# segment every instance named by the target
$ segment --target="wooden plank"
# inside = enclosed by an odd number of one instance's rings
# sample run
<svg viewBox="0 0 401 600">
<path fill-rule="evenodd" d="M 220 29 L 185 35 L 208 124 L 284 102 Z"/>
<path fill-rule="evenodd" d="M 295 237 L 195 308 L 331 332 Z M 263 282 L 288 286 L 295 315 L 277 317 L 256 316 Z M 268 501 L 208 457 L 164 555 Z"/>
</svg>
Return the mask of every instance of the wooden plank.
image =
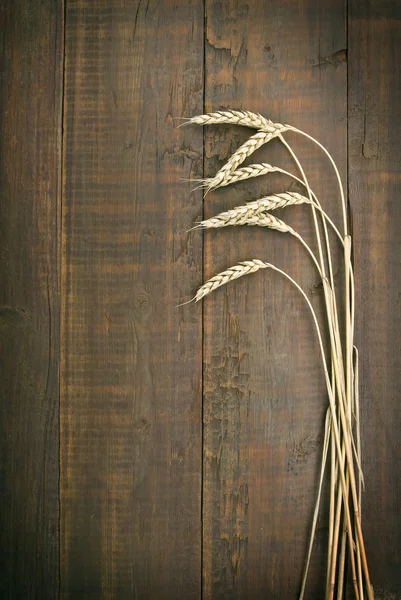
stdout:
<svg viewBox="0 0 401 600">
<path fill-rule="evenodd" d="M 58 508 L 58 417 L 59 411 L 58 392 L 59 315 L 58 215 L 60 210 L 62 57 L 63 2 L 55 3 L 49 0 L 34 4 L 20 0 L 0 2 L 0 115 L 2 123 L 0 142 L 0 194 L 1 210 L 0 233 L 0 361 L 2 368 L 0 383 L 1 408 L 0 417 L 1 486 L 0 503 L 1 527 L 0 598 L 31 598 L 56 599 L 58 595 L 59 563 Z"/>
<path fill-rule="evenodd" d="M 401 387 L 400 355 L 401 329 L 399 310 L 400 281 L 401 173 L 401 143 L 399 134 L 401 123 L 401 76 L 399 68 L 401 40 L 401 7 L 397 1 L 381 2 L 350 0 L 349 5 L 349 193 L 354 225 L 355 253 L 355 269 L 357 281 L 357 340 L 361 353 L 361 386 L 363 461 L 366 483 L 366 492 L 363 497 L 363 522 L 366 538 L 367 551 L 376 598 L 397 598 L 401 585 L 401 517 L 399 507 L 400 486 L 399 465 L 401 460 L 399 391 Z"/>
<path fill-rule="evenodd" d="M 203 560 L 204 598 L 295 598 L 298 593 L 317 487 L 317 468 L 321 454 L 323 423 L 327 400 L 316 338 L 310 314 L 298 292 L 276 274 L 264 271 L 222 288 L 204 301 L 204 453 Z M 346 172 L 346 42 L 344 3 L 336 0 L 323 3 L 313 0 L 244 4 L 231 0 L 221 3 L 206 1 L 206 109 L 235 108 L 258 111 L 275 121 L 291 123 L 316 137 L 331 150 L 345 180 Z M 322 314 L 322 297 L 316 272 L 298 242 L 274 231 L 228 229 L 205 235 L 205 278 L 243 260 L 253 258 L 267 259 L 291 274 L 311 296 L 314 307 Z M 327 161 L 308 143 L 288 134 L 302 159 L 307 173 L 329 214 L 340 223 L 340 207 L 335 181 Z M 264 177 L 208 194 L 204 209 L 207 216 L 273 192 L 289 190 L 289 179 Z M 251 132 L 226 126 L 208 128 L 205 142 L 206 176 L 210 176 Z M 306 596 L 318 598 L 323 594 L 327 530 L 327 511 L 322 511 Z M 296 172 L 295 166 L 277 140 L 254 154 L 256 162 L 264 160 Z M 279 215 L 313 242 L 311 216 L 304 207 L 295 207 Z"/>
<path fill-rule="evenodd" d="M 187 230 L 202 213 L 202 196 L 190 194 L 191 184 L 183 184 L 179 179 L 202 175 L 202 132 L 192 129 L 177 129 L 173 118 L 201 112 L 203 95 L 203 9 L 196 0 L 165 3 L 70 0 L 66 11 L 66 71 L 62 272 L 61 451 L 61 590 L 63 598 L 199 598 L 200 591 L 201 397 L 201 319 L 192 306 L 176 308 L 201 281 L 201 238 L 188 242 Z"/>
</svg>

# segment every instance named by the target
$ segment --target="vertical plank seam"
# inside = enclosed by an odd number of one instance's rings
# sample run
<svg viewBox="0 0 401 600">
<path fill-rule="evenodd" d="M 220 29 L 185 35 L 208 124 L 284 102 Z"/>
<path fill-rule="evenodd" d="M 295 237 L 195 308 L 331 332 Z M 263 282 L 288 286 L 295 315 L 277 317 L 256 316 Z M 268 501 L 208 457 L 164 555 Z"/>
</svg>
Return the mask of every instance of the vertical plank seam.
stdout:
<svg viewBox="0 0 401 600">
<path fill-rule="evenodd" d="M 60 213 L 59 218 L 60 235 L 59 236 L 58 260 L 59 272 L 59 291 L 60 295 L 59 308 L 59 338 L 60 342 L 58 378 L 59 398 L 59 492 L 58 496 L 59 502 L 59 521 L 58 525 L 59 543 L 59 575 L 58 584 L 59 598 L 61 598 L 62 566 L 62 541 L 61 537 L 62 533 L 61 519 L 62 511 L 61 469 L 62 449 L 61 431 L 62 413 L 62 395 L 61 366 L 63 349 L 62 348 L 62 334 L 64 319 L 62 308 L 64 307 L 63 300 L 64 287 L 63 284 L 63 252 L 64 234 L 63 221 L 64 199 L 64 170 L 65 150 L 66 112 L 65 107 L 66 103 L 65 99 L 66 85 L 66 40 L 67 18 L 67 0 L 63 0 L 61 8 L 62 20 L 62 28 L 61 35 L 62 39 L 61 60 L 61 65 L 60 132 L 60 141 L 61 145 L 60 154 L 59 183 L 59 196 L 58 201 Z"/>
<path fill-rule="evenodd" d="M 205 379 L 204 370 L 204 356 L 205 352 L 204 345 L 204 334 L 205 328 L 204 319 L 205 315 L 204 304 L 202 301 L 201 334 L 201 375 L 202 379 L 201 386 L 201 494 L 200 498 L 201 504 L 201 523 L 200 538 L 201 562 L 200 567 L 201 571 L 200 576 L 200 598 L 203 600 L 204 594 L 204 467 L 205 456 L 204 445 L 204 383 Z M 206 0 L 203 0 L 203 87 L 202 112 L 206 113 L 206 31 L 207 25 Z M 202 263 L 201 272 L 202 282 L 204 281 L 205 267 L 205 232 L 202 230 Z M 202 138 L 203 142 L 202 151 L 202 178 L 205 178 L 205 129 L 203 126 L 202 131 Z M 204 220 L 204 195 L 202 190 L 202 220 Z"/>
</svg>

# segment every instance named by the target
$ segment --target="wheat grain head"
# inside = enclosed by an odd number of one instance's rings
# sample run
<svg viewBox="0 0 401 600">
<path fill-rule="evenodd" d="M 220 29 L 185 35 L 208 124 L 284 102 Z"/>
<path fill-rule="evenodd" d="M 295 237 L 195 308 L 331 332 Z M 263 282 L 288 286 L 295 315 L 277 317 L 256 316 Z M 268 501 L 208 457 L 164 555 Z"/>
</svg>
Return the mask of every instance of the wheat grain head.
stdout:
<svg viewBox="0 0 401 600">
<path fill-rule="evenodd" d="M 280 129 L 275 129 L 272 131 L 259 131 L 253 135 L 241 146 L 237 150 L 229 159 L 225 165 L 217 172 L 215 176 L 207 181 L 207 186 L 209 190 L 230 184 L 231 183 L 232 175 L 236 170 L 238 166 L 242 164 L 244 160 L 253 154 L 256 150 L 282 133 Z"/>
<path fill-rule="evenodd" d="M 185 125 L 190 124 L 208 125 L 213 124 L 231 124 L 249 127 L 249 128 L 260 129 L 264 128 L 267 130 L 273 126 L 273 122 L 257 113 L 254 113 L 250 111 L 241 111 L 231 110 L 229 111 L 217 111 L 193 117 L 186 122 Z"/>
<path fill-rule="evenodd" d="M 244 225 L 252 225 L 268 226 L 266 220 L 259 222 L 254 218 L 262 213 L 287 206 L 297 204 L 310 203 L 309 199 L 298 193 L 290 192 L 286 192 L 268 196 L 248 203 L 223 212 L 206 220 L 201 221 L 195 228 L 218 228 L 227 226 Z M 277 223 L 282 221 L 271 216 L 272 219 L 276 219 Z M 276 229 L 283 231 L 282 225 Z"/>
<path fill-rule="evenodd" d="M 267 268 L 271 266 L 269 263 L 266 263 L 258 259 L 251 259 L 253 260 L 243 261 L 218 274 L 207 281 L 199 288 L 195 296 L 195 302 L 197 302 L 217 288 L 243 276 L 257 271 L 262 268 Z"/>
<path fill-rule="evenodd" d="M 246 166 L 236 170 L 230 174 L 230 178 L 226 178 L 220 185 L 219 187 L 225 186 L 231 184 L 248 179 L 268 174 L 274 172 L 279 172 L 287 174 L 287 172 L 282 169 L 278 167 L 273 166 L 267 163 L 260 163 Z M 204 180 L 208 182 L 212 180 Z"/>
</svg>

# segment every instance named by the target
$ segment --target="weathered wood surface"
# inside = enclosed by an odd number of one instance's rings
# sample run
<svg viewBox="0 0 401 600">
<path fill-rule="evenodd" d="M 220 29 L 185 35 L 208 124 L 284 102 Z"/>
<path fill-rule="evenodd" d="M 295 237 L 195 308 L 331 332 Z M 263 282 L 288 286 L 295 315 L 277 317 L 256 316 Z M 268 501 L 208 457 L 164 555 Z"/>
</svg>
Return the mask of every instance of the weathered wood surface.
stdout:
<svg viewBox="0 0 401 600">
<path fill-rule="evenodd" d="M 62 50 L 63 3 L 46 0 L 36 4 L 20 1 L 0 2 L 0 265 L 0 460 L 1 464 L 0 495 L 0 597 L 6 599 L 38 598 L 48 600 L 57 599 L 59 571 L 59 545 L 58 456 L 59 434 L 58 367 L 59 351 L 59 235 L 61 118 Z"/>
<path fill-rule="evenodd" d="M 401 587 L 401 541 L 400 482 L 401 447 L 399 442 L 401 427 L 400 395 L 401 383 L 400 259 L 401 195 L 401 73 L 399 67 L 401 55 L 401 5 L 397 2 L 380 2 L 351 0 L 349 4 L 349 197 L 352 210 L 355 248 L 355 268 L 357 284 L 357 342 L 361 352 L 360 380 L 361 386 L 363 461 L 366 483 L 362 513 L 372 580 L 377 598 L 398 598 Z"/>
<path fill-rule="evenodd" d="M 204 301 L 204 463 L 203 558 L 204 598 L 295 598 L 298 593 L 315 498 L 326 397 L 318 347 L 309 311 L 298 291 L 276 273 L 263 271 L 226 286 Z M 325 3 L 308 0 L 303 2 L 238 4 L 206 2 L 205 110 L 227 107 L 255 110 L 277 122 L 289 122 L 317 137 L 332 150 L 342 175 L 346 177 L 346 137 L 347 63 L 336 59 L 346 55 L 344 3 L 336 0 Z M 307 254 L 294 238 L 270 230 L 232 229 L 205 234 L 205 278 L 244 259 L 263 258 L 289 272 L 312 297 L 317 311 L 323 308 L 317 273 Z M 292 182 L 288 179 L 268 176 L 214 192 L 206 197 L 204 214 L 209 215 L 270 193 L 288 190 Z M 333 218 L 338 219 L 341 209 L 328 163 L 309 142 L 287 135 L 302 158 L 308 178 Z M 225 126 L 208 129 L 205 146 L 206 173 L 209 177 L 251 132 Z M 321 598 L 327 521 L 320 519 L 308 590 L 309 597 Z M 255 153 L 249 162 L 262 160 L 283 166 L 297 175 L 296 167 L 277 139 Z M 311 213 L 305 207 L 288 208 L 280 215 L 313 242 Z"/>
<path fill-rule="evenodd" d="M 203 279 L 243 259 L 263 258 L 285 269 L 311 294 L 314 307 L 322 314 L 322 296 L 315 270 L 297 241 L 273 231 L 235 230 L 185 233 L 195 220 L 291 185 L 285 177 L 263 177 L 203 196 L 179 179 L 210 176 L 252 131 L 228 126 L 176 128 L 175 118 L 226 107 L 254 109 L 275 120 L 289 122 L 314 135 L 331 150 L 349 190 L 355 249 L 364 461 L 366 484 L 363 506 L 363 523 L 376 598 L 396 598 L 401 586 L 399 493 L 400 283 L 400 82 L 401 12 L 397 2 L 328 1 L 240 2 L 70 0 L 59 2 L 0 1 L 1 33 L 0 239 L 1 431 L 1 501 L 2 537 L 0 596 L 6 598 L 225 599 L 297 598 L 315 497 L 326 399 L 317 345 L 309 313 L 298 293 L 276 273 L 264 271 L 215 292 L 200 305 L 173 306 L 190 298 Z M 340 225 L 341 211 L 328 161 L 308 142 L 288 134 L 328 212 Z M 322 508 L 306 597 L 322 598 L 327 525 Z M 296 173 L 296 166 L 277 139 L 253 155 Z M 293 207 L 279 214 L 313 243 L 311 216 L 304 207 Z M 62 101 L 64 105 L 63 152 L 61 123 Z M 64 36 L 64 91 L 62 84 Z"/>
<path fill-rule="evenodd" d="M 63 598 L 198 598 L 201 580 L 200 512 L 201 508 L 201 312 L 193 307 L 174 308 L 202 277 L 201 238 L 190 244 L 185 232 L 202 211 L 202 195 L 190 195 L 190 186 L 179 179 L 202 174 L 202 132 L 176 129 L 174 118 L 203 111 L 203 7 L 196 2 L 133 3 L 73 1 L 67 2 L 63 193 L 61 419 L 61 593 Z"/>
</svg>

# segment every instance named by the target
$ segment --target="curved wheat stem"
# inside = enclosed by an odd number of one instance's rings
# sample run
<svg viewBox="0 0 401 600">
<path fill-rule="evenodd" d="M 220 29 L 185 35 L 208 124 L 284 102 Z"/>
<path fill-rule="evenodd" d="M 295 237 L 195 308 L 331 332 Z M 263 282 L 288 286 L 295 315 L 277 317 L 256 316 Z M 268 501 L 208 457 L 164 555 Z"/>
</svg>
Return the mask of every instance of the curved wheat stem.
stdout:
<svg viewBox="0 0 401 600">
<path fill-rule="evenodd" d="M 306 563 L 304 570 L 299 599 L 304 597 L 312 550 L 315 536 L 322 491 L 323 485 L 324 474 L 326 466 L 328 450 L 329 449 L 330 435 L 332 425 L 331 421 L 331 411 L 329 407 L 326 413 L 323 447 L 322 459 L 319 480 L 318 493 L 313 516 L 312 527 L 310 535 Z"/>
<path fill-rule="evenodd" d="M 353 460 L 349 453 L 349 446 L 345 443 L 345 457 L 342 452 L 339 428 L 336 412 L 336 406 L 327 366 L 321 333 L 316 314 L 309 299 L 299 284 L 286 273 L 270 263 L 265 262 L 258 259 L 242 262 L 220 273 L 209 280 L 198 290 L 194 299 L 196 302 L 210 293 L 215 289 L 247 274 L 255 272 L 262 268 L 272 268 L 287 278 L 300 292 L 304 298 L 311 312 L 314 322 L 318 338 L 321 355 L 327 390 L 329 395 L 332 421 L 332 429 L 340 467 L 339 472 L 341 484 L 343 500 L 347 525 L 347 530 L 350 546 L 353 553 L 354 543 L 352 532 L 352 525 L 348 503 L 347 486 L 345 475 L 345 458 L 348 462 Z M 359 512 L 354 505 L 357 538 L 361 546 L 362 564 L 364 564 L 363 540 L 361 536 L 359 517 Z M 346 430 L 345 417 L 340 404 L 340 418 L 343 429 Z M 348 471 L 351 477 L 351 490 L 352 488 L 352 470 Z M 355 589 L 356 595 L 359 598 L 358 588 Z M 366 582 L 370 585 L 368 577 Z M 328 281 L 325 279 L 326 284 L 329 285 Z"/>
<path fill-rule="evenodd" d="M 345 408 L 347 404 L 347 396 L 345 392 L 345 382 L 341 343 L 340 338 L 333 278 L 330 248 L 326 224 L 323 218 L 323 223 L 330 278 L 330 288 L 324 285 L 325 299 L 331 344 L 332 356 L 332 364 L 336 380 L 336 385 L 339 392 L 340 419 L 342 427 L 347 429 L 348 436 L 342 439 L 342 452 L 348 449 L 349 436 L 352 441 L 352 430 L 348 429 L 348 423 L 344 424 L 345 416 Z M 345 526 L 342 542 L 338 581 L 342 591 L 342 569 L 345 544 L 347 531 L 348 535 L 352 576 L 356 598 L 360 597 L 357 583 L 353 541 L 352 535 L 350 531 L 351 524 L 349 514 L 347 514 L 347 519 L 343 521 Z M 342 498 L 348 500 L 349 490 L 349 481 L 353 474 L 353 466 L 349 461 L 349 454 L 346 454 L 347 461 L 342 453 L 342 463 L 346 466 L 345 485 L 342 491 Z M 312 193 L 304 171 L 296 155 L 281 134 L 280 139 L 287 148 L 296 162 L 304 181 L 310 200 L 312 200 Z M 312 205 L 312 210 L 319 252 L 320 265 L 324 275 L 325 269 L 322 246 L 315 208 Z M 333 591 L 331 587 L 329 599 Z M 337 552 L 333 557 L 336 561 Z M 344 473 L 339 474 L 344 478 Z M 344 239 L 344 249 L 346 248 Z M 337 526 L 334 531 L 338 531 Z"/>
<path fill-rule="evenodd" d="M 342 368 L 342 377 L 346 386 L 344 399 L 340 404 L 340 411 L 344 429 L 348 434 L 345 439 L 346 443 L 347 469 L 355 515 L 355 530 L 357 537 L 357 563 L 361 565 L 365 576 L 368 596 L 371 600 L 373 597 L 361 526 L 355 478 L 351 457 L 347 452 L 353 452 L 348 448 L 353 445 L 353 438 L 349 413 L 352 402 L 353 389 L 352 391 L 353 371 L 352 357 L 353 347 L 354 312 L 354 286 L 351 259 L 351 239 L 348 234 L 347 215 L 344 190 L 338 169 L 331 155 L 324 146 L 311 136 L 296 128 L 288 126 L 288 130 L 296 132 L 313 141 L 328 157 L 333 167 L 339 186 L 343 216 L 344 230 L 344 254 L 345 276 L 345 305 L 346 325 L 345 330 L 346 334 L 345 349 L 345 374 Z M 352 564 L 354 589 L 357 598 L 359 595 L 360 582 L 356 578 L 352 545 L 350 546 L 350 556 Z M 361 470 L 358 452 L 356 454 L 359 471 Z M 341 562 L 340 564 L 340 586 L 341 582 Z M 347 416 L 343 416 L 346 408 Z"/>
<path fill-rule="evenodd" d="M 344 235 L 346 236 L 348 232 L 347 221 L 347 214 L 345 198 L 344 189 L 342 183 L 341 177 L 336 164 L 334 160 L 331 155 L 325 147 L 313 137 L 305 132 L 287 124 L 286 129 L 292 131 L 293 131 L 307 138 L 316 144 L 326 155 L 330 161 L 335 173 L 339 187 L 341 199 L 341 203 L 343 215 Z"/>
</svg>

